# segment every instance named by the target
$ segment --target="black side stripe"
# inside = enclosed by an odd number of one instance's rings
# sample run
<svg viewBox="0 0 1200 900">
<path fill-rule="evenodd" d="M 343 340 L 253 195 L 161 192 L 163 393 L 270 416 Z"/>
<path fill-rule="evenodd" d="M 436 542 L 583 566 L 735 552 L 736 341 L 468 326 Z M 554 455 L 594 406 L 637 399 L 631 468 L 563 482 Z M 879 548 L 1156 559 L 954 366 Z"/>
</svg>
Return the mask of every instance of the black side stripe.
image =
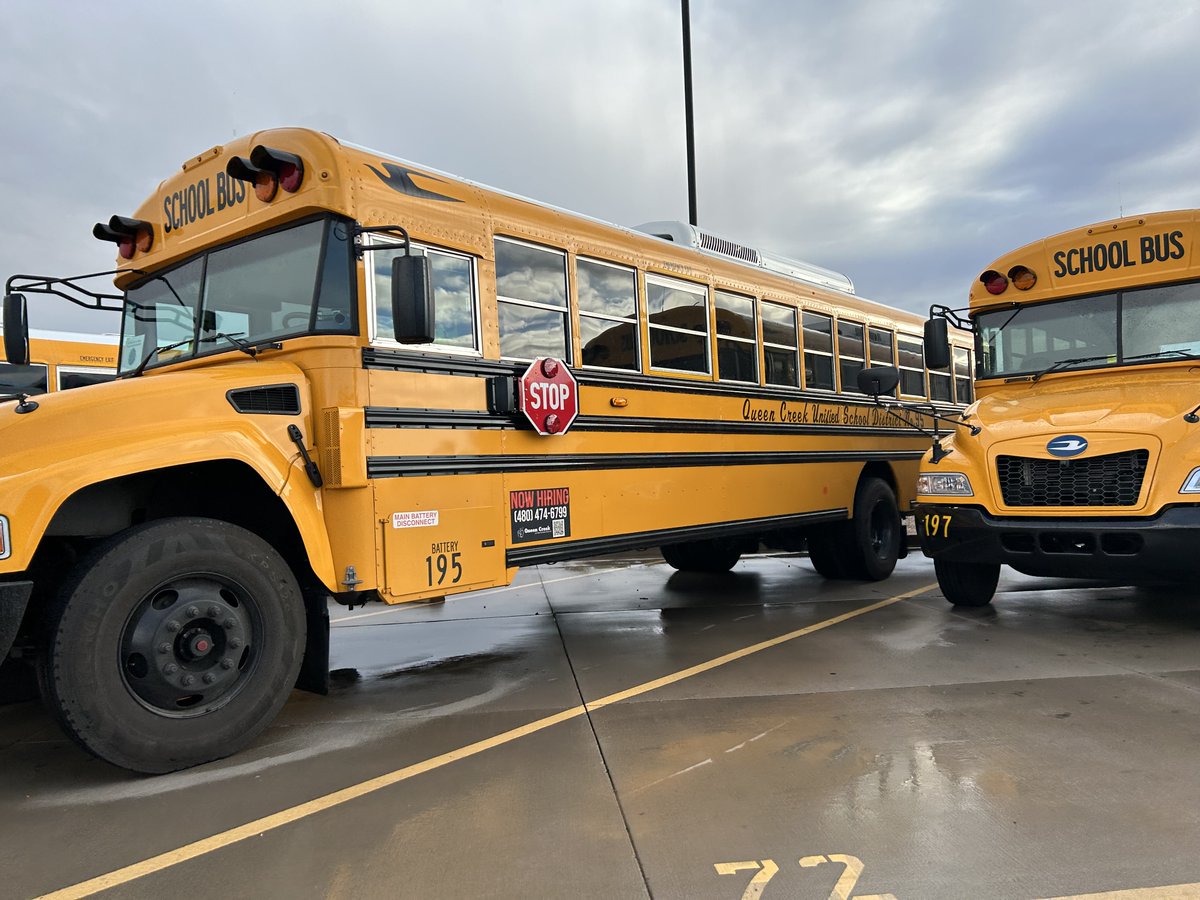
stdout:
<svg viewBox="0 0 1200 900">
<path fill-rule="evenodd" d="M 515 566 L 558 561 L 659 546 L 680 541 L 761 533 L 846 519 L 849 513 L 845 507 L 807 513 L 680 528 L 630 533 L 597 538 L 568 541 L 510 549 L 506 553 L 506 565 Z"/>
<path fill-rule="evenodd" d="M 664 434 L 803 434 L 810 435 L 919 436 L 913 429 L 896 426 L 865 427 L 859 426 L 765 424 L 754 422 L 642 417 L 579 416 L 571 427 L 571 431 L 606 432 L 650 432 Z M 533 430 L 523 419 L 481 411 L 367 407 L 365 411 L 365 423 L 368 428 Z"/>
<path fill-rule="evenodd" d="M 614 454 L 441 456 L 375 456 L 367 458 L 368 477 L 375 478 L 439 475 L 501 473 L 556 472 L 584 470 L 607 470 L 768 465 L 789 465 L 819 463 L 918 460 L 926 454 L 925 449 L 910 451 L 798 451 L 794 452 Z"/>
</svg>

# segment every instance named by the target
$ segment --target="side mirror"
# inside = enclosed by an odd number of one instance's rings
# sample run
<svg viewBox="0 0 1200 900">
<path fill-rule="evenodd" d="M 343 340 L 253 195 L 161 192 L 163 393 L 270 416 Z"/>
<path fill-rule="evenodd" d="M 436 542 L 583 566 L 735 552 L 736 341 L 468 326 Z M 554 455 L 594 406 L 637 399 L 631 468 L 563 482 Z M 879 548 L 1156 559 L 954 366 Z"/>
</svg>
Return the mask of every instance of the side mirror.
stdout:
<svg viewBox="0 0 1200 900">
<path fill-rule="evenodd" d="M 416 344 L 433 342 L 435 334 L 435 314 L 430 261 L 427 256 L 395 256 L 392 262 L 391 301 L 395 338 L 398 342 Z"/>
<path fill-rule="evenodd" d="M 947 369 L 951 361 L 948 334 L 948 323 L 945 318 L 937 317 L 926 321 L 924 325 L 924 352 L 926 366 L 930 369 Z"/>
<path fill-rule="evenodd" d="M 857 375 L 857 384 L 860 391 L 876 399 L 882 394 L 891 395 L 899 381 L 899 373 L 897 369 L 892 367 L 868 367 L 859 371 Z"/>
<path fill-rule="evenodd" d="M 7 361 L 11 364 L 20 366 L 27 365 L 29 361 L 29 331 L 25 296 L 21 294 L 7 294 L 3 299 L 4 350 Z"/>
</svg>

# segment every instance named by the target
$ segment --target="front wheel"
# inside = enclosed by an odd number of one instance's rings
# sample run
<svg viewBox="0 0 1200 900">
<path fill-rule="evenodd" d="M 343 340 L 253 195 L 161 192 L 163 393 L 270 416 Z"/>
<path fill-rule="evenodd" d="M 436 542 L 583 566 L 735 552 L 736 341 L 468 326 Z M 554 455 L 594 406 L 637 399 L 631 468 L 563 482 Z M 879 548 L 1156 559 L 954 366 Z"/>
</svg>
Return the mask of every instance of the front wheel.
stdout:
<svg viewBox="0 0 1200 900">
<path fill-rule="evenodd" d="M 990 604 L 999 580 L 1000 563 L 975 563 L 948 561 L 935 558 L 934 567 L 939 588 L 948 601 L 955 606 L 972 607 L 982 607 Z"/>
<path fill-rule="evenodd" d="M 107 541 L 81 562 L 60 593 L 41 674 L 45 698 L 68 734 L 96 756 L 133 771 L 161 774 L 226 756 L 249 744 L 275 717 L 296 681 L 305 643 L 306 621 L 300 589 L 285 562 L 267 542 L 242 528 L 211 519 L 174 517 L 133 528 Z"/>
</svg>

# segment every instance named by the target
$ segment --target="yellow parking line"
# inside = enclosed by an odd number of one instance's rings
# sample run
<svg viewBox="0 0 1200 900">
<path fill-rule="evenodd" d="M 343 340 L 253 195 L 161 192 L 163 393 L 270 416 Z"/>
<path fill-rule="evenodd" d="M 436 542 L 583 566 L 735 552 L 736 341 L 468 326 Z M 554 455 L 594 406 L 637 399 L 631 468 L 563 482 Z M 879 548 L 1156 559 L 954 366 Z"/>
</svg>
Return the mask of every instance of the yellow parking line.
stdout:
<svg viewBox="0 0 1200 900">
<path fill-rule="evenodd" d="M 604 697 L 585 705 L 576 706 L 491 737 L 328 794 L 97 877 L 42 896 L 39 900 L 63 900 L 86 897 L 207 854 L 377 791 L 422 774 L 605 707 L 681 681 L 773 647 L 932 590 L 935 584 L 921 587 L 721 656 L 677 672 Z"/>
</svg>

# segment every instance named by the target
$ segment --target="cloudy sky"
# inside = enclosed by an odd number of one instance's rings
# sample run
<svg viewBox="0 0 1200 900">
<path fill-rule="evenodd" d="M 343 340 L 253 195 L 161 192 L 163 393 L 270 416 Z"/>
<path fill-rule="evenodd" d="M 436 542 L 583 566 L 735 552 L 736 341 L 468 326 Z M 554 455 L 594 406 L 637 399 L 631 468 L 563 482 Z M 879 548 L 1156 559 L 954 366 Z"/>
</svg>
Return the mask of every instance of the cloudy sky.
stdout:
<svg viewBox="0 0 1200 900">
<path fill-rule="evenodd" d="M 277 125 L 303 125 L 416 162 L 616 223 L 687 218 L 679 0 L 480 0 L 208 1 L 200 5 L 129 0 L 121 5 L 65 0 L 5 0 L 0 15 L 7 46 L 0 60 L 0 272 L 65 275 L 111 268 L 111 247 L 90 237 L 92 223 L 131 210 L 186 158 L 240 134 Z M 864 296 L 913 310 L 964 303 L 969 284 L 993 257 L 1029 241 L 1085 223 L 1158 209 L 1200 206 L 1200 4 L 1184 0 L 1133 3 L 1128 0 L 846 0 L 691 0 L 699 224 L 717 234 L 845 272 Z M 114 330 L 115 321 L 37 297 L 30 310 L 33 327 Z"/>
</svg>

